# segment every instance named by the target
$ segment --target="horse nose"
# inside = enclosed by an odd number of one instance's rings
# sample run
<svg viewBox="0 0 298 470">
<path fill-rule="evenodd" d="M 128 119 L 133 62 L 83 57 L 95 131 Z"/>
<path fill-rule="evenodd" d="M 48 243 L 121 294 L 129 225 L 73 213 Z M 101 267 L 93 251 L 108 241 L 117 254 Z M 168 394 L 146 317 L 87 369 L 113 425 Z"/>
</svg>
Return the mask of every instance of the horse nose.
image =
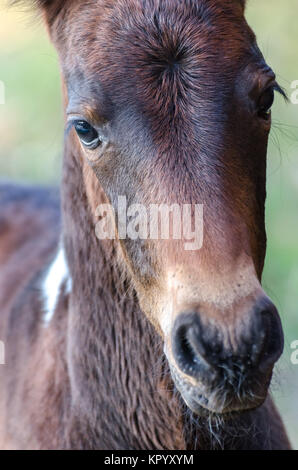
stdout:
<svg viewBox="0 0 298 470">
<path fill-rule="evenodd" d="M 176 362 L 182 372 L 201 381 L 217 380 L 222 376 L 236 379 L 257 370 L 261 373 L 268 373 L 283 352 L 283 334 L 280 319 L 276 308 L 268 298 L 262 298 L 257 302 L 252 311 L 245 320 L 234 327 L 234 337 L 237 345 L 232 347 L 224 328 L 219 325 L 215 326 L 202 321 L 202 315 L 197 312 L 182 313 L 176 319 L 172 334 L 172 350 Z"/>
</svg>

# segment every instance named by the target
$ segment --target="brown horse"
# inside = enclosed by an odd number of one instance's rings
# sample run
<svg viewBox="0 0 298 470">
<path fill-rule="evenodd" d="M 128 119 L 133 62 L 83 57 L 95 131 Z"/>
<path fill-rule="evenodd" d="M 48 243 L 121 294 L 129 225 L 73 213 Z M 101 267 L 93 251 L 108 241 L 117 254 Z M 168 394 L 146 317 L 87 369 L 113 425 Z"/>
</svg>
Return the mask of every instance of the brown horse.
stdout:
<svg viewBox="0 0 298 470">
<path fill-rule="evenodd" d="M 268 393 L 273 367 L 283 350 L 283 335 L 278 313 L 260 286 L 266 243 L 264 216 L 267 144 L 275 89 L 282 92 L 259 50 L 254 35 L 244 19 L 244 0 L 42 0 L 38 2 L 59 55 L 63 82 L 66 123 L 60 222 L 59 197 L 49 190 L 1 186 L 0 303 L 0 338 L 6 345 L 6 365 L 0 367 L 0 448 L 27 449 L 289 449 L 289 444 L 283 425 Z M 110 203 L 114 210 L 116 224 L 122 216 L 118 206 L 119 195 L 129 204 L 190 206 L 191 222 L 195 222 L 196 204 L 203 205 L 204 236 L 201 249 L 185 249 L 186 236 L 151 239 L 116 236 L 99 240 L 95 232 L 99 203 Z"/>
</svg>

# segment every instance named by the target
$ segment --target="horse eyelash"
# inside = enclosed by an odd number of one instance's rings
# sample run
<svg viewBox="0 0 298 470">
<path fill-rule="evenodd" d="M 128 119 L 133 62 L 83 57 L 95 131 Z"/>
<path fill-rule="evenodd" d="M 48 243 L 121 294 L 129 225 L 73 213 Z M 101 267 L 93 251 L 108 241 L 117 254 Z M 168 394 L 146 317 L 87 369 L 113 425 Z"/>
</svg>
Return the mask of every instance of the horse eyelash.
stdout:
<svg viewBox="0 0 298 470">
<path fill-rule="evenodd" d="M 275 83 L 273 87 L 273 89 L 279 93 L 285 100 L 287 102 L 289 102 L 289 98 L 285 90 L 277 83 Z"/>
</svg>

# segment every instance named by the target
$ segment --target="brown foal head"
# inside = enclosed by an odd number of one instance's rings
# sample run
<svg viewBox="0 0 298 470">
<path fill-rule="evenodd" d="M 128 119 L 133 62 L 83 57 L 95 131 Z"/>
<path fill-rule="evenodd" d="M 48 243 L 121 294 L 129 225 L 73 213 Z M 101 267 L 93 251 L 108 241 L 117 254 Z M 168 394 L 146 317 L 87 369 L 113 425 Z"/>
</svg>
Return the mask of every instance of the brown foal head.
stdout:
<svg viewBox="0 0 298 470">
<path fill-rule="evenodd" d="M 262 289 L 260 282 L 264 261 L 266 242 L 264 215 L 267 141 L 271 122 L 270 112 L 275 89 L 280 91 L 273 72 L 266 64 L 256 44 L 255 36 L 244 19 L 244 0 L 123 0 L 73 1 L 43 0 L 42 4 L 52 38 L 59 52 L 66 93 L 66 110 L 70 131 L 67 138 L 79 154 L 82 165 L 90 165 L 114 211 L 116 225 L 123 216 L 119 204 L 119 196 L 125 199 L 128 209 L 134 204 L 139 210 L 135 230 L 140 236 L 118 236 L 124 261 L 131 275 L 142 309 L 163 338 L 167 356 L 175 383 L 189 407 L 199 414 L 204 408 L 218 413 L 249 409 L 259 405 L 265 400 L 273 366 L 283 349 L 283 335 L 277 311 Z M 191 245 L 184 230 L 178 238 L 173 224 L 167 236 L 146 237 L 143 232 L 150 224 L 159 230 L 167 215 L 154 219 L 149 209 L 154 205 L 174 205 L 177 210 L 186 215 L 182 223 L 198 229 L 196 216 L 204 214 L 199 246 Z M 174 209 L 169 216 L 169 222 L 174 221 Z"/>
</svg>

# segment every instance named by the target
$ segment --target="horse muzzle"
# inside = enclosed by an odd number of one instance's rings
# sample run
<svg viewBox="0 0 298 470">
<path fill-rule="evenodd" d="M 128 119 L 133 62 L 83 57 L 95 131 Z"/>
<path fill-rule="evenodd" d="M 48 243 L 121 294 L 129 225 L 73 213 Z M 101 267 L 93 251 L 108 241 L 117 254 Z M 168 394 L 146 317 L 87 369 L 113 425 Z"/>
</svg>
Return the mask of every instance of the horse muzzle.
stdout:
<svg viewBox="0 0 298 470">
<path fill-rule="evenodd" d="M 267 297 L 259 300 L 250 314 L 248 321 L 243 322 L 235 328 L 219 327 L 202 321 L 202 317 L 199 312 L 185 312 L 178 315 L 175 321 L 171 336 L 171 352 L 166 351 L 170 366 L 173 379 L 184 400 L 193 411 L 199 414 L 203 408 L 215 413 L 224 413 L 247 410 L 260 406 L 266 399 L 274 365 L 282 353 L 283 349 L 283 334 L 280 319 L 276 309 Z"/>
</svg>

